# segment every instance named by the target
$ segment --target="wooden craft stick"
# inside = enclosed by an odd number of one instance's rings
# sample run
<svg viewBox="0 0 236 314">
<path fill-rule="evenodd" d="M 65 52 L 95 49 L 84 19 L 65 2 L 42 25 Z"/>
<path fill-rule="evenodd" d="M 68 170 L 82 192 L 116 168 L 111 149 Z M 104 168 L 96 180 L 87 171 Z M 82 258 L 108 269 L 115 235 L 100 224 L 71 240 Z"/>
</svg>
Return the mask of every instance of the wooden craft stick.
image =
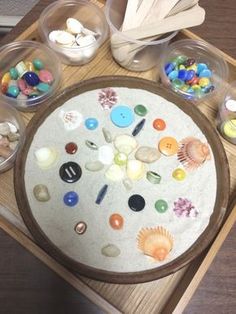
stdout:
<svg viewBox="0 0 236 314">
<path fill-rule="evenodd" d="M 145 19 L 145 18 L 151 13 L 149 12 L 153 10 L 153 6 L 156 4 L 157 0 L 151 0 L 147 1 L 142 1 L 141 5 L 140 5 L 136 14 L 133 18 L 133 27 L 137 27 L 140 26 Z M 158 0 L 158 2 L 161 1 L 163 0 Z"/>
<path fill-rule="evenodd" d="M 171 10 L 167 16 L 175 15 L 176 14 L 180 12 L 188 9 L 192 7 L 197 4 L 198 4 L 199 0 L 180 0 Z"/>
<path fill-rule="evenodd" d="M 145 21 L 143 24 L 151 23 L 156 21 L 164 19 L 169 13 L 174 6 L 180 1 L 178 0 L 167 0 L 169 1 L 164 0 L 160 0 L 156 2 L 152 9 L 153 10 L 150 10 L 148 15 L 146 16 Z"/>
<path fill-rule="evenodd" d="M 133 25 L 134 19 L 135 16 L 139 5 L 141 5 L 140 0 L 128 0 L 127 3 L 125 14 L 123 22 L 121 29 L 123 31 L 125 31 L 134 27 Z"/>
<path fill-rule="evenodd" d="M 167 17 L 166 19 L 150 24 L 142 26 L 123 32 L 124 35 L 133 39 L 137 40 L 153 36 L 170 32 L 181 29 L 182 29 L 191 27 L 202 24 L 205 18 L 205 10 L 197 4 L 192 8 L 188 10 L 179 13 L 173 16 Z M 111 38 L 111 44 L 120 44 L 127 42 L 117 34 L 114 34 Z"/>
</svg>

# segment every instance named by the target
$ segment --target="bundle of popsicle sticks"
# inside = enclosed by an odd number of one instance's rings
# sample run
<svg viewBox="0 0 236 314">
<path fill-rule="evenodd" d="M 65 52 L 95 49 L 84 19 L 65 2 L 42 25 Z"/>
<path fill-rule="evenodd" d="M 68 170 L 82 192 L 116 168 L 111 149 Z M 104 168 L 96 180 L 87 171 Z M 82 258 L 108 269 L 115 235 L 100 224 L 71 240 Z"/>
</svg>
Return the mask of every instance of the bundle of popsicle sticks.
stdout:
<svg viewBox="0 0 236 314">
<path fill-rule="evenodd" d="M 115 53 L 117 58 L 122 62 L 123 58 L 125 63 L 130 62 L 138 50 L 145 48 L 137 43 L 132 43 L 131 41 L 127 41 L 126 36 L 135 40 L 153 41 L 166 34 L 174 31 L 199 25 L 203 23 L 205 18 L 205 10 L 198 5 L 198 0 L 128 0 L 127 3 L 124 19 L 120 30 L 125 37 L 118 33 L 114 33 L 111 38 L 111 42 L 113 53 Z"/>
</svg>

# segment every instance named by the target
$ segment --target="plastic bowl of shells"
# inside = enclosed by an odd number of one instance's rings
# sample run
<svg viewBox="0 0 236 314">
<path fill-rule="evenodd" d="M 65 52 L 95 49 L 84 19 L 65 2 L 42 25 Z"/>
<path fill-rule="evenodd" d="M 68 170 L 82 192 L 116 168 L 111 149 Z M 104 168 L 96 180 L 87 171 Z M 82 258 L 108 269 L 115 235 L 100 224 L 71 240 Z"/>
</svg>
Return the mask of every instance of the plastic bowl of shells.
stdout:
<svg viewBox="0 0 236 314">
<path fill-rule="evenodd" d="M 39 107 L 53 96 L 59 87 L 61 76 L 61 71 L 60 60 L 54 52 L 46 46 L 40 43 L 32 41 L 18 41 L 5 45 L 0 48 L 0 71 L 1 75 L 0 86 L 0 100 L 4 102 L 12 105 L 19 110 L 24 111 L 36 111 Z"/>
<path fill-rule="evenodd" d="M 220 93 L 224 92 L 225 86 L 224 82 L 227 81 L 228 75 L 228 68 L 227 64 L 219 54 L 216 48 L 203 41 L 199 40 L 184 39 L 175 42 L 169 45 L 165 52 L 162 54 L 158 68 L 161 80 L 164 85 L 184 97 L 185 99 L 197 102 Z"/>
<path fill-rule="evenodd" d="M 73 0 L 59 0 L 46 7 L 39 18 L 39 32 L 42 40 L 60 56 L 63 63 L 70 65 L 82 65 L 91 61 L 96 55 L 99 48 L 108 36 L 108 26 L 104 15 L 101 9 L 96 5 L 83 0 L 79 1 Z"/>
<path fill-rule="evenodd" d="M 24 123 L 20 115 L 17 110 L 10 105 L 0 101 L 0 173 L 5 171 L 11 168 L 14 164 L 15 158 L 16 158 L 16 154 L 19 148 L 23 144 L 25 137 L 25 132 L 24 134 L 25 128 Z"/>
</svg>

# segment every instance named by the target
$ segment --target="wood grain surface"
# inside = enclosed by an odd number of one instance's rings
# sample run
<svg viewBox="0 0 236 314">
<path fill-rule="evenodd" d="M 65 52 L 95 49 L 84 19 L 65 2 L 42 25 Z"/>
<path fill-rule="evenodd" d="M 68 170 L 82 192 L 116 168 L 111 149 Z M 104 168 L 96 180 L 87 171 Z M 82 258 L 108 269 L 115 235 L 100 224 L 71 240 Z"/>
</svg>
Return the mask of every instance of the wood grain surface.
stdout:
<svg viewBox="0 0 236 314">
<path fill-rule="evenodd" d="M 1 255 L 0 292 L 4 291 L 0 300 L 0 313 L 86 313 L 93 313 L 92 310 L 99 311 L 91 307 L 89 310 L 80 307 L 83 302 L 82 297 L 77 295 L 81 300 L 81 304 L 75 303 L 73 298 L 68 297 L 59 290 L 67 289 L 66 284 L 62 281 L 41 263 L 2 232 L 1 231 L 0 238 Z M 236 285 L 235 287 L 236 259 L 235 247 L 236 241 L 236 228 L 234 227 L 202 282 L 195 295 L 187 307 L 184 313 L 235 313 L 235 305 Z M 219 1 L 207 0 L 203 0 L 199 2 L 207 10 L 206 21 L 201 27 L 194 28 L 194 32 L 236 59 L 236 43 L 235 26 L 236 4 L 234 0 Z M 25 28 L 30 26 L 32 22 L 46 5 L 52 1 L 46 0 L 42 0 L 34 10 L 33 14 L 29 13 L 25 19 L 14 29 L 12 33 L 4 38 L 2 43 L 11 41 L 22 32 Z M 66 304 L 66 308 L 59 302 L 62 297 Z M 74 291 L 68 287 L 68 295 L 72 295 Z M 114 296 L 114 298 L 122 299 L 122 292 L 121 295 Z M 133 308 L 135 308 L 135 294 L 134 297 Z M 56 306 L 52 305 L 57 298 Z M 23 261 L 19 260 L 23 255 Z M 143 304 L 144 313 L 146 308 Z M 40 276 L 37 276 L 38 272 L 40 272 Z M 53 287 L 57 286 L 58 290 Z M 94 74 L 96 76 L 96 68 Z M 128 312 L 131 312 L 130 307 Z"/>
</svg>

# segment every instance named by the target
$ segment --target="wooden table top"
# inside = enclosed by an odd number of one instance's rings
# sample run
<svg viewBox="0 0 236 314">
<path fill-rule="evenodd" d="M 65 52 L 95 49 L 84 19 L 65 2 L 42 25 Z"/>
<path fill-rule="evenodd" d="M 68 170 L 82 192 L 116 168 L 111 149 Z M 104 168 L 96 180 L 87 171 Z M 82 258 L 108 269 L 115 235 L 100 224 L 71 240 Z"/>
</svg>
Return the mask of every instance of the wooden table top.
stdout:
<svg viewBox="0 0 236 314">
<path fill-rule="evenodd" d="M 33 256 L 23 249 L 13 240 L 2 231 L 0 233 L 0 247 L 1 251 L 0 266 L 0 292 L 0 300 L 1 308 L 0 313 L 69 313 L 100 313 L 100 310 L 72 288 L 46 267 Z M 236 268 L 236 255 L 235 251 L 236 241 L 236 228 L 235 225 L 230 234 L 207 273 L 194 296 L 184 312 L 187 313 L 234 313 L 236 302 L 236 282 L 235 278 Z M 216 1 L 212 0 L 203 0 L 199 2 L 206 10 L 206 20 L 204 24 L 193 29 L 193 32 L 236 59 L 236 36 L 235 32 L 236 16 L 236 4 L 235 0 Z M 33 21 L 37 18 L 44 7 L 54 1 L 50 0 L 41 0 L 27 16 L 14 28 L 12 32 L 3 38 L 1 44 L 14 40 L 24 30 L 31 25 Z"/>
</svg>

